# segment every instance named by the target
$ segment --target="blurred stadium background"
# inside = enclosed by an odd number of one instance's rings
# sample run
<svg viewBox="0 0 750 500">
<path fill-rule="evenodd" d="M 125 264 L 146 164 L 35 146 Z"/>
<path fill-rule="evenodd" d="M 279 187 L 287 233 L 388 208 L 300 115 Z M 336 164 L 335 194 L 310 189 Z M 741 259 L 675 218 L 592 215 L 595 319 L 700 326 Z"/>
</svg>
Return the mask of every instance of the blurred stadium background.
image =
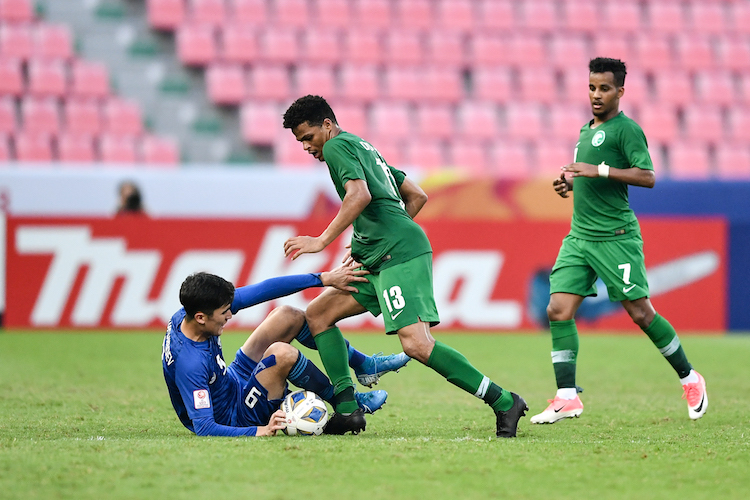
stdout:
<svg viewBox="0 0 750 500">
<path fill-rule="evenodd" d="M 329 98 L 343 127 L 370 140 L 391 163 L 418 177 L 433 199 L 422 216 L 439 239 L 445 221 L 482 221 L 487 232 L 511 244 L 528 221 L 555 235 L 533 265 L 507 261 L 502 271 L 520 266 L 532 273 L 553 259 L 572 212 L 552 196 L 548 180 L 570 159 L 578 130 L 589 117 L 586 64 L 594 56 L 622 57 L 629 69 L 622 109 L 644 127 L 659 179 L 655 191 L 631 189 L 632 203 L 639 216 L 665 221 L 646 236 L 647 248 L 661 265 L 689 253 L 713 252 L 719 263 L 685 286 L 691 292 L 671 298 L 676 308 L 698 308 L 707 298 L 719 301 L 706 312 L 713 320 L 684 328 L 750 330 L 747 283 L 750 271 L 750 111 L 750 2 L 746 0 L 85 0 L 0 0 L 0 200 L 7 215 L 7 299 L 31 303 L 22 313 L 5 315 L 15 326 L 35 326 L 30 309 L 44 293 L 41 285 L 50 262 L 21 249 L 16 231 L 49 218 L 107 217 L 112 214 L 117 183 L 126 177 L 140 182 L 149 214 L 155 217 L 306 221 L 332 214 L 336 201 L 322 172 L 281 125 L 280 115 L 294 98 L 312 92 Z M 80 320 L 74 305 L 63 302 L 59 322 L 40 325 L 109 326 L 117 322 Z M 518 302 L 531 301 L 533 277 L 524 274 L 514 283 Z M 707 248 L 690 222 L 711 222 L 718 235 Z M 39 281 L 21 294 L 25 277 L 13 274 L 30 265 Z M 499 241 L 472 241 L 468 234 L 464 244 L 474 250 L 501 246 Z M 246 262 L 233 271 L 235 280 L 256 279 Z M 509 284 L 489 283 L 489 296 L 498 299 Z M 251 234 L 260 241 L 275 227 L 271 222 Z M 85 280 L 76 273 L 70 290 L 88 290 Z M 195 181 L 208 190 L 204 199 L 189 189 Z M 119 234 L 116 229 L 91 228 L 95 236 Z M 138 229 L 123 229 L 130 249 Z M 158 270 L 156 284 L 168 281 L 167 271 Z M 682 243 L 664 234 L 693 235 Z M 226 190 L 252 188 L 253 197 Z M 117 309 L 110 297 L 104 316 Z M 268 273 L 291 271 L 279 264 Z M 528 317 L 513 327 L 531 327 Z M 197 197 L 186 203 L 179 192 Z M 459 283 L 446 299 L 461 293 Z M 699 279 L 714 279 L 708 288 Z"/>
</svg>

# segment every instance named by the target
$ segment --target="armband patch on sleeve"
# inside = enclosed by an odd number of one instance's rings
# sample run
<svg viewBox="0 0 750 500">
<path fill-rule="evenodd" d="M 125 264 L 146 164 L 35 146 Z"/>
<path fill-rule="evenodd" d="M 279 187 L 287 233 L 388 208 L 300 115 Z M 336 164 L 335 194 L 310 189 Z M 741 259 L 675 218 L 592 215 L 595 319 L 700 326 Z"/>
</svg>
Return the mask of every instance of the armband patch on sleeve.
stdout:
<svg viewBox="0 0 750 500">
<path fill-rule="evenodd" d="M 195 409 L 205 409 L 211 407 L 210 402 L 209 395 L 208 391 L 204 389 L 200 389 L 193 392 L 194 401 L 194 405 Z"/>
</svg>

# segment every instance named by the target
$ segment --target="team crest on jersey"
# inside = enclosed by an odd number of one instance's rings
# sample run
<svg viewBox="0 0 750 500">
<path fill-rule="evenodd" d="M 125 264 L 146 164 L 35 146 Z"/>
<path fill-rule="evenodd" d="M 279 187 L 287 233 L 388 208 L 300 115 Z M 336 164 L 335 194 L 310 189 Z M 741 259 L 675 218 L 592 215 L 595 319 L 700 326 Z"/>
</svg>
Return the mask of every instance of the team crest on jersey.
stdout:
<svg viewBox="0 0 750 500">
<path fill-rule="evenodd" d="M 194 400 L 194 405 L 195 409 L 203 409 L 210 408 L 210 401 L 208 395 L 208 391 L 204 389 L 200 389 L 193 392 Z"/>
<path fill-rule="evenodd" d="M 605 140 L 606 136 L 605 132 L 601 130 L 600 130 L 596 132 L 592 138 L 591 142 L 592 146 L 597 147 L 601 146 Z"/>
</svg>

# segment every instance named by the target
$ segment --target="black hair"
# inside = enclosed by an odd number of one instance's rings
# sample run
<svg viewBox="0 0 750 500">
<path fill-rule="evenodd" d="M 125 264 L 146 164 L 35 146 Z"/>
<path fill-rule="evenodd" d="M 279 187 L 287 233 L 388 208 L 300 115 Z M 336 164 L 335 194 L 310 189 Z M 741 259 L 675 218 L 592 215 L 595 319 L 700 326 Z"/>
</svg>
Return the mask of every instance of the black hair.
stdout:
<svg viewBox="0 0 750 500">
<path fill-rule="evenodd" d="M 234 285 L 220 277 L 215 275 L 203 272 L 199 272 L 190 275 L 185 279 L 180 288 L 179 297 L 181 303 L 185 309 L 187 316 L 191 318 L 195 316 L 199 311 L 209 315 L 213 313 L 216 309 L 229 304 L 233 301 L 235 290 Z"/>
<path fill-rule="evenodd" d="M 617 87 L 621 87 L 624 86 L 625 78 L 627 72 L 625 63 L 618 59 L 598 57 L 589 61 L 589 69 L 590 73 L 599 73 L 612 72 L 614 76 L 614 80 Z"/>
<path fill-rule="evenodd" d="M 121 199 L 121 205 L 119 208 L 119 212 L 141 212 L 144 210 L 142 200 L 142 196 L 139 187 L 132 181 L 123 181 L 119 186 L 118 190 L 121 196 L 127 187 L 130 191 L 124 199 Z"/>
<path fill-rule="evenodd" d="M 322 126 L 326 118 L 330 119 L 333 123 L 338 124 L 335 115 L 331 107 L 323 97 L 314 95 L 307 95 L 297 99 L 286 111 L 283 116 L 283 127 L 286 129 L 293 129 L 302 124 L 308 122 L 310 126 Z"/>
</svg>

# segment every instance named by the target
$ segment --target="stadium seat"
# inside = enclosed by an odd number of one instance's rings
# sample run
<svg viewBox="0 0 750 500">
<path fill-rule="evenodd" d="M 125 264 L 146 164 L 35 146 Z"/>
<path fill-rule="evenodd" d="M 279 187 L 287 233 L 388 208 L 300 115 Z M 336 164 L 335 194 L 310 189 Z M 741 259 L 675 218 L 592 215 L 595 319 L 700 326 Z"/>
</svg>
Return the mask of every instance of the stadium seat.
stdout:
<svg viewBox="0 0 750 500">
<path fill-rule="evenodd" d="M 343 45 L 344 49 L 343 53 L 344 59 L 347 63 L 368 64 L 376 64 L 382 62 L 384 55 L 379 36 L 377 32 L 370 29 L 350 29 L 344 34 L 343 41 Z"/>
<path fill-rule="evenodd" d="M 638 116 L 638 123 L 642 128 L 649 143 L 654 143 L 659 142 L 664 143 L 674 140 L 678 134 L 678 126 L 677 113 L 674 105 L 667 103 L 659 103 L 658 107 L 652 104 L 640 106 Z"/>
<path fill-rule="evenodd" d="M 61 97 L 65 95 L 67 90 L 67 77 L 64 63 L 60 60 L 54 60 L 32 59 L 28 65 L 29 85 L 28 90 L 31 95 L 40 96 L 50 96 Z"/>
<path fill-rule="evenodd" d="M 620 0 L 608 0 L 604 5 L 604 11 L 603 22 L 600 27 L 603 33 L 633 33 L 641 31 L 643 28 L 642 14 L 640 4 L 636 2 L 624 2 Z"/>
<path fill-rule="evenodd" d="M 4 136 L 14 133 L 17 127 L 14 99 L 9 96 L 0 96 L 0 133 Z"/>
<path fill-rule="evenodd" d="M 639 66 L 644 70 L 654 71 L 656 73 L 665 73 L 664 70 L 673 67 L 674 61 L 669 38 L 661 34 L 657 34 L 645 32 L 641 32 L 635 36 L 634 51 L 633 55 L 635 60 L 639 61 Z"/>
<path fill-rule="evenodd" d="M 269 20 L 269 15 L 266 0 L 230 0 L 230 13 L 228 18 L 238 25 L 243 26 L 252 27 L 263 26 L 267 24 Z"/>
<path fill-rule="evenodd" d="M 542 118 L 542 108 L 538 103 L 532 102 L 516 102 L 514 101 L 507 104 L 505 110 L 505 133 L 509 138 L 525 140 L 537 138 L 540 131 L 544 129 Z"/>
<path fill-rule="evenodd" d="M 72 39 L 72 35 L 69 27 L 65 25 L 41 23 L 37 26 L 35 35 L 36 37 L 34 51 L 35 57 L 51 59 L 61 59 L 68 60 L 73 56 Z"/>
<path fill-rule="evenodd" d="M 519 70 L 519 96 L 522 100 L 527 101 L 540 102 L 549 104 L 557 101 L 559 85 L 557 83 L 555 71 L 548 67 L 521 67 Z"/>
<path fill-rule="evenodd" d="M 326 65 L 298 65 L 296 71 L 296 95 L 306 95 L 311 94 L 316 95 L 320 95 L 329 99 L 336 95 L 337 89 L 333 68 Z"/>
<path fill-rule="evenodd" d="M 397 168 L 403 167 L 404 161 L 403 141 L 389 136 L 373 136 L 370 142 L 372 146 L 376 148 L 387 164 Z"/>
<path fill-rule="evenodd" d="M 404 153 L 404 166 L 416 166 L 428 171 L 434 170 L 446 165 L 443 148 L 442 144 L 438 141 L 427 139 L 419 139 L 413 138 L 406 142 Z"/>
<path fill-rule="evenodd" d="M 535 176 L 553 178 L 560 175 L 560 168 L 564 165 L 572 163 L 574 159 L 575 143 L 568 141 L 563 141 L 549 140 L 545 138 L 534 142 L 532 146 L 534 151 L 535 165 L 531 170 Z"/>
<path fill-rule="evenodd" d="M 717 56 L 718 62 L 720 67 L 729 70 L 741 71 L 750 68 L 750 43 L 745 37 L 734 35 L 726 35 L 720 37 L 716 40 Z"/>
<path fill-rule="evenodd" d="M 417 65 L 425 59 L 425 55 L 420 33 L 414 30 L 396 29 L 392 29 L 385 34 L 384 40 L 385 60 L 392 65 Z"/>
<path fill-rule="evenodd" d="M 651 102 L 651 94 L 646 75 L 642 72 L 633 72 L 628 74 L 627 75 L 625 81 L 625 93 L 621 102 L 625 101 L 631 104 L 637 105 L 642 103 Z"/>
<path fill-rule="evenodd" d="M 745 105 L 750 105 L 750 71 L 746 71 L 740 74 L 738 81 L 740 91 L 738 95 L 739 100 Z"/>
<path fill-rule="evenodd" d="M 728 17 L 732 31 L 738 34 L 742 34 L 746 35 L 750 34 L 750 3 L 742 1 L 735 2 L 728 2 L 727 7 L 729 10 Z"/>
<path fill-rule="evenodd" d="M 329 101 L 336 116 L 338 122 L 342 129 L 360 137 L 369 138 L 369 132 L 367 115 L 365 106 L 360 104 L 345 102 L 333 102 Z"/>
<path fill-rule="evenodd" d="M 285 65 L 275 64 L 259 64 L 252 67 L 248 76 L 248 96 L 253 99 L 260 100 L 265 100 L 284 101 L 292 97 L 289 75 Z"/>
<path fill-rule="evenodd" d="M 548 122 L 547 131 L 553 138 L 568 141 L 573 145 L 579 136 L 579 131 L 592 117 L 590 107 L 582 101 L 579 103 L 556 103 L 550 106 L 548 112 Z"/>
<path fill-rule="evenodd" d="M 670 177 L 674 179 L 681 179 L 704 180 L 711 177 L 711 173 L 708 148 L 706 144 L 698 141 L 689 140 L 691 141 L 674 141 L 670 143 L 668 148 L 669 168 Z"/>
<path fill-rule="evenodd" d="M 675 34 L 685 31 L 686 25 L 684 11 L 682 3 L 677 0 L 651 0 L 646 2 L 648 17 L 648 27 L 653 32 L 663 34 Z"/>
<path fill-rule="evenodd" d="M 747 142 L 733 143 L 722 142 L 717 145 L 716 154 L 716 166 L 719 179 L 739 179 L 750 180 L 750 148 Z"/>
<path fill-rule="evenodd" d="M 498 103 L 504 103 L 510 101 L 513 87 L 512 80 L 512 76 L 509 70 L 504 67 L 482 67 L 474 70 L 472 74 L 472 95 L 474 99 Z"/>
<path fill-rule="evenodd" d="M 28 96 L 23 98 L 21 105 L 22 128 L 25 132 L 33 135 L 46 134 L 55 134 L 59 132 L 60 128 L 59 118 L 57 106 L 57 101 L 53 98 L 43 98 Z"/>
<path fill-rule="evenodd" d="M 414 134 L 414 125 L 412 122 L 412 111 L 410 106 L 404 102 L 382 101 L 378 101 L 372 104 L 370 112 L 371 133 L 375 136 L 380 137 L 407 137 Z"/>
<path fill-rule="evenodd" d="M 43 133 L 34 133 L 23 131 L 15 134 L 15 155 L 17 160 L 23 162 L 49 162 L 53 160 L 52 144 L 51 135 Z"/>
<path fill-rule="evenodd" d="M 108 97 L 110 92 L 108 71 L 105 64 L 98 62 L 78 59 L 73 61 L 70 68 L 71 78 L 71 84 L 70 91 L 71 95 L 79 97 L 88 97 L 102 99 Z"/>
<path fill-rule="evenodd" d="M 57 143 L 57 159 L 62 162 L 73 162 L 90 163 L 97 160 L 97 156 L 94 147 L 94 141 L 92 135 L 64 133 L 58 136 Z"/>
<path fill-rule="evenodd" d="M 201 67 L 207 65 L 217 58 L 217 43 L 215 35 L 215 30 L 210 26 L 195 24 L 184 24 L 177 29 L 176 42 L 177 56 L 182 63 L 188 66 L 194 66 Z"/>
<path fill-rule="evenodd" d="M 26 60 L 33 56 L 34 46 L 32 33 L 30 25 L 20 24 L 2 24 L 0 27 L 0 56 L 7 58 L 12 58 Z"/>
<path fill-rule="evenodd" d="M 544 66 L 547 62 L 547 57 L 544 39 L 541 36 L 529 34 L 526 30 L 521 32 L 517 32 L 511 36 L 504 50 L 510 51 L 510 62 L 516 66 L 526 68 L 536 66 Z"/>
<path fill-rule="evenodd" d="M 579 64 L 575 66 L 569 66 L 561 72 L 563 83 L 561 90 L 563 92 L 561 100 L 573 103 L 582 103 L 588 101 L 589 78 L 588 61 L 584 64 Z"/>
<path fill-rule="evenodd" d="M 106 134 L 101 136 L 99 140 L 101 157 L 102 161 L 108 163 L 136 163 L 138 160 L 135 137 L 129 136 L 123 136 Z"/>
<path fill-rule="evenodd" d="M 65 129 L 68 133 L 79 136 L 82 135 L 96 135 L 101 132 L 103 124 L 102 113 L 99 105 L 94 99 L 78 98 L 68 98 L 64 104 L 64 117 Z"/>
<path fill-rule="evenodd" d="M 236 23 L 232 23 L 224 26 L 221 32 L 221 60 L 232 63 L 249 64 L 257 62 L 260 52 L 259 44 L 256 31 L 252 27 Z"/>
<path fill-rule="evenodd" d="M 593 43 L 595 57 L 612 57 L 627 62 L 633 60 L 633 51 L 631 46 L 632 44 L 628 36 L 618 34 L 609 32 L 594 34 Z"/>
<path fill-rule="evenodd" d="M 171 165 L 175 165 L 179 163 L 179 151 L 176 141 L 168 138 L 151 135 L 147 135 L 143 137 L 141 145 L 143 162 L 150 164 Z"/>
<path fill-rule="evenodd" d="M 458 132 L 462 137 L 489 140 L 495 140 L 500 134 L 500 130 L 498 118 L 498 112 L 495 103 L 469 100 L 463 100 L 457 107 L 457 114 Z"/>
<path fill-rule="evenodd" d="M 147 17 L 149 25 L 156 29 L 172 31 L 179 27 L 185 19 L 185 4 L 184 0 L 149 0 L 146 2 L 147 12 Z"/>
<path fill-rule="evenodd" d="M 725 16 L 725 9 L 721 2 L 706 2 L 703 0 L 693 0 L 688 3 L 689 17 L 689 30 L 695 33 L 717 35 L 725 33 L 731 29 L 730 24 Z"/>
<path fill-rule="evenodd" d="M 224 0 L 189 0 L 190 10 L 188 17 L 188 22 L 192 24 L 201 24 L 213 27 L 220 27 L 226 22 L 226 8 Z"/>
<path fill-rule="evenodd" d="M 275 0 L 271 3 L 273 6 L 273 18 L 274 22 L 277 26 L 286 27 L 302 28 L 308 25 L 310 21 L 310 14 L 308 4 L 306 0 Z"/>
<path fill-rule="evenodd" d="M 281 116 L 279 107 L 276 103 L 265 101 L 248 101 L 242 106 L 240 114 L 242 137 L 248 144 L 255 145 L 269 146 L 273 145 L 278 133 L 278 127 L 281 122 Z M 289 131 L 284 130 L 290 135 Z"/>
<path fill-rule="evenodd" d="M 490 171 L 498 177 L 505 179 L 520 179 L 528 177 L 531 172 L 531 164 L 530 155 L 526 143 L 522 141 L 502 140 L 504 141 L 494 141 L 491 143 L 489 156 L 490 160 Z"/>
<path fill-rule="evenodd" d="M 480 33 L 473 34 L 468 41 L 468 59 L 471 65 L 475 68 L 484 68 L 486 67 L 494 69 L 498 66 L 503 66 L 508 65 L 511 61 L 510 51 L 508 49 L 508 38 L 492 33 Z"/>
<path fill-rule="evenodd" d="M 24 93 L 24 80 L 22 70 L 22 65 L 19 59 L 0 57 L 0 95 L 4 96 L 6 95 L 19 96 Z"/>
<path fill-rule="evenodd" d="M 245 70 L 238 64 L 216 63 L 208 67 L 205 74 L 206 82 L 206 91 L 211 102 L 218 105 L 237 105 L 241 103 L 246 96 L 246 91 Z"/>
<path fill-rule="evenodd" d="M 549 45 L 549 60 L 556 69 L 563 70 L 570 68 L 577 68 L 584 73 L 588 65 L 589 60 L 595 56 L 589 48 L 584 36 L 579 34 L 564 34 L 556 33 L 550 38 Z"/>
<path fill-rule="evenodd" d="M 319 162 L 315 158 L 304 150 L 302 144 L 295 140 L 294 136 L 287 130 L 283 130 L 283 133 L 277 133 L 273 146 L 274 158 L 274 163 L 283 167 L 291 167 L 314 168 Z"/>
<path fill-rule="evenodd" d="M 302 43 L 302 60 L 309 63 L 339 64 L 342 60 L 342 43 L 340 33 L 333 29 L 323 29 L 315 27 L 309 27 L 303 32 Z"/>
<path fill-rule="evenodd" d="M 532 1 L 518 2 L 519 13 L 518 26 L 524 32 L 531 30 L 540 33 L 549 33 L 555 31 L 559 26 L 559 22 L 560 17 L 558 14 L 555 1 L 550 0 L 536 0 Z"/>
<path fill-rule="evenodd" d="M 357 102 L 370 102 L 381 96 L 378 81 L 378 71 L 376 67 L 371 65 L 358 65 L 344 64 L 340 70 L 340 97 L 346 99 L 350 99 Z"/>
<path fill-rule="evenodd" d="M 3 0 L 0 4 L 0 21 L 19 23 L 24 23 L 31 22 L 34 17 L 33 4 L 32 0 Z"/>
<path fill-rule="evenodd" d="M 505 32 L 515 27 L 514 8 L 512 0 L 478 0 L 476 7 L 477 11 L 477 27 L 483 30 L 491 32 Z"/>
<path fill-rule="evenodd" d="M 464 43 L 462 35 L 445 31 L 431 31 L 426 34 L 425 44 L 426 52 L 426 60 L 431 64 L 441 65 L 444 67 L 458 68 L 466 65 L 468 60 L 464 52 Z"/>
<path fill-rule="evenodd" d="M 436 25 L 435 14 L 432 8 L 432 2 L 429 0 L 401 0 L 395 3 L 395 20 L 398 26 L 402 28 L 406 28 L 426 30 L 431 29 Z"/>
<path fill-rule="evenodd" d="M 9 142 L 9 136 L 0 133 L 0 167 L 4 166 L 12 159 L 11 154 Z"/>
<path fill-rule="evenodd" d="M 104 123 L 104 127 L 107 133 L 119 136 L 133 136 L 140 135 L 143 130 L 143 122 L 140 107 L 135 101 L 128 100 L 116 97 L 111 97 L 104 105 L 103 109 Z"/>
<path fill-rule="evenodd" d="M 354 19 L 352 16 L 352 6 L 350 0 L 315 0 L 311 25 L 320 26 L 324 28 L 347 28 L 353 23 Z"/>
<path fill-rule="evenodd" d="M 677 62 L 682 69 L 691 70 L 703 70 L 711 68 L 715 66 L 716 59 L 711 46 L 711 39 L 707 36 L 698 35 L 694 32 L 688 32 L 675 37 L 675 44 L 677 56 Z"/>
<path fill-rule="evenodd" d="M 487 146 L 479 141 L 462 139 L 463 140 L 454 140 L 448 143 L 447 148 L 448 166 L 456 167 L 474 177 L 484 177 L 489 173 L 490 165 Z"/>
<path fill-rule="evenodd" d="M 475 18 L 474 5 L 472 0 L 440 0 L 435 4 L 436 10 L 437 31 L 459 31 L 463 33 L 468 33 L 474 30 L 476 23 Z"/>
<path fill-rule="evenodd" d="M 736 142 L 743 142 L 750 143 L 750 106 L 732 106 L 728 108 L 728 135 Z"/>
<path fill-rule="evenodd" d="M 697 74 L 696 77 L 698 99 L 703 103 L 714 105 L 731 105 L 736 99 L 736 93 L 732 76 L 730 72 L 719 70 L 709 70 Z"/>
<path fill-rule="evenodd" d="M 457 103 L 464 98 L 464 89 L 461 72 L 456 68 L 437 66 L 427 67 L 423 72 L 424 90 L 423 99 L 436 102 L 453 103 Z"/>
<path fill-rule="evenodd" d="M 358 20 L 366 20 L 367 25 L 372 29 L 386 29 L 391 27 L 393 23 L 393 14 L 390 0 L 355 0 L 354 11 L 354 18 Z"/>
<path fill-rule="evenodd" d="M 690 103 L 694 100 L 694 94 L 692 86 L 692 80 L 689 73 L 680 70 L 668 71 L 654 73 L 654 88 L 655 92 L 654 96 L 655 102 L 682 105 Z"/>
<path fill-rule="evenodd" d="M 451 107 L 447 105 L 419 103 L 416 107 L 415 119 L 416 135 L 424 138 L 435 139 L 450 139 L 455 133 L 455 119 Z"/>
<path fill-rule="evenodd" d="M 600 20 L 599 5 L 592 0 L 577 0 L 573 1 L 561 2 L 562 12 L 563 28 L 573 33 L 593 33 L 600 30 Z"/>
</svg>

